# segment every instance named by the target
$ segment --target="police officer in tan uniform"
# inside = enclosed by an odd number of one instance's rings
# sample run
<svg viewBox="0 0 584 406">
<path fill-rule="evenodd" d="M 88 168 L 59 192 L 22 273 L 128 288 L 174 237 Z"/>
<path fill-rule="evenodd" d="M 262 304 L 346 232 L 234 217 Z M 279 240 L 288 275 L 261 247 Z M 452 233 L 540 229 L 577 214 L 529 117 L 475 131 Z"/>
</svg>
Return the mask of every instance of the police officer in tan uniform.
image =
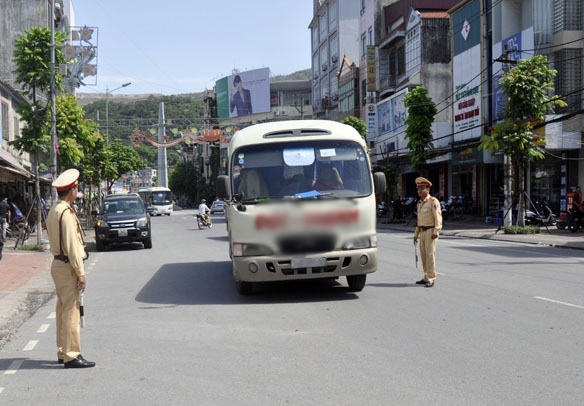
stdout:
<svg viewBox="0 0 584 406">
<path fill-rule="evenodd" d="M 55 284 L 57 296 L 56 314 L 58 359 L 59 363 L 63 363 L 65 368 L 82 368 L 93 367 L 96 363 L 85 360 L 80 353 L 80 292 L 85 291 L 86 283 L 83 261 L 86 256 L 85 245 L 79 220 L 71 205 L 77 197 L 79 171 L 75 169 L 69 169 L 62 173 L 52 184 L 57 190 L 59 200 L 51 209 L 48 215 L 47 226 L 51 251 L 54 257 L 51 269 L 51 273 Z"/>
<path fill-rule="evenodd" d="M 442 226 L 442 219 L 441 206 L 440 202 L 429 194 L 432 183 L 423 177 L 418 177 L 415 181 L 420 199 L 417 205 L 417 225 L 414 237 L 414 246 L 420 237 L 420 254 L 422 261 L 424 273 L 424 278 L 416 282 L 416 284 L 424 284 L 428 288 L 433 286 L 436 279 L 436 271 L 435 256 L 438 239 Z"/>
</svg>

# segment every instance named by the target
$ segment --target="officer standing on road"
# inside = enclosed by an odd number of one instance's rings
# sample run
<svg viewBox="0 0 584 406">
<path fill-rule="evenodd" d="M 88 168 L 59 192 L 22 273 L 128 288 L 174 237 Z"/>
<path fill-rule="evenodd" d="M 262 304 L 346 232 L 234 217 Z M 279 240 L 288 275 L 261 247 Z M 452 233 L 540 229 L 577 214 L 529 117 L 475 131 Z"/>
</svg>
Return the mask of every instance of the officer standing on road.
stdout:
<svg viewBox="0 0 584 406">
<path fill-rule="evenodd" d="M 56 316 L 58 359 L 59 363 L 64 363 L 64 368 L 82 368 L 93 367 L 96 363 L 85 360 L 80 353 L 80 301 L 79 294 L 85 290 L 86 284 L 83 261 L 87 257 L 79 219 L 70 204 L 77 198 L 79 170 L 69 169 L 62 173 L 51 185 L 56 188 L 59 200 L 51 209 L 48 216 L 47 225 L 51 252 L 54 256 L 51 272 L 55 284 L 57 296 Z"/>
<path fill-rule="evenodd" d="M 416 284 L 424 284 L 428 288 L 433 286 L 436 279 L 436 271 L 435 256 L 438 239 L 442 226 L 442 219 L 441 206 L 438 200 L 429 194 L 432 183 L 423 177 L 418 177 L 415 181 L 420 199 L 417 205 L 417 225 L 414 237 L 414 246 L 420 236 L 420 254 L 422 261 L 424 273 L 424 278 L 416 282 Z"/>
</svg>

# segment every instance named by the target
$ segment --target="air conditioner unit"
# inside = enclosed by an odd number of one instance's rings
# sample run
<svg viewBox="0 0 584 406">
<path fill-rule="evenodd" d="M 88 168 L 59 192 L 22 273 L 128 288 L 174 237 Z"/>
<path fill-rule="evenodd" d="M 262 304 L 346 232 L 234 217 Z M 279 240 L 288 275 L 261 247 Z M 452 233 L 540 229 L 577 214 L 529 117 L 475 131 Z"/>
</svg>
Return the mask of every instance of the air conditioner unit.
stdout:
<svg viewBox="0 0 584 406">
<path fill-rule="evenodd" d="M 282 115 L 287 115 L 287 111 L 284 110 L 279 113 Z"/>
<path fill-rule="evenodd" d="M 323 64 L 322 66 L 322 70 L 325 71 L 327 70 L 327 64 Z"/>
<path fill-rule="evenodd" d="M 277 116 L 281 115 L 280 114 L 280 111 L 274 111 L 274 115 Z"/>
<path fill-rule="evenodd" d="M 333 63 L 336 63 L 338 59 L 338 56 L 334 55 L 333 55 L 331 59 Z"/>
</svg>

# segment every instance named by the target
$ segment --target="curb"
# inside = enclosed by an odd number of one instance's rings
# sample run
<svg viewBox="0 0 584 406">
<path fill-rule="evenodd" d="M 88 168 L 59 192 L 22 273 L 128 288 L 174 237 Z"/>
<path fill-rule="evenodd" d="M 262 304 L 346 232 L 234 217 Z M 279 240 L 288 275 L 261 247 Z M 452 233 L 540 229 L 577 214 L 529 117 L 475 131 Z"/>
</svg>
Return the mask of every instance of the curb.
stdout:
<svg viewBox="0 0 584 406">
<path fill-rule="evenodd" d="M 502 238 L 496 238 L 499 237 L 493 230 L 492 234 L 485 234 L 481 236 L 472 235 L 468 235 L 466 231 L 446 230 L 442 230 L 441 235 L 458 237 L 459 238 L 486 239 L 496 241 L 512 243 L 519 243 L 556 248 L 580 250 L 584 250 L 584 245 L 583 247 L 571 245 L 547 243 L 543 242 L 525 241 L 517 241 L 502 237 L 504 234 L 501 235 Z M 414 232 L 414 227 L 407 229 L 401 227 L 397 227 L 385 224 L 383 225 L 378 224 L 376 229 L 392 230 L 406 232 Z"/>
</svg>

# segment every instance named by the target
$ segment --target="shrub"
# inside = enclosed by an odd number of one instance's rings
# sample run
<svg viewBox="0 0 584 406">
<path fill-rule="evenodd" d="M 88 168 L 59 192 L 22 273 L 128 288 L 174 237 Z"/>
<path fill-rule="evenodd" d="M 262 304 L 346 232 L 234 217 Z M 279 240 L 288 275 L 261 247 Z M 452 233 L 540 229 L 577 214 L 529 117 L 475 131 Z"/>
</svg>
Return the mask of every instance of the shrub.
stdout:
<svg viewBox="0 0 584 406">
<path fill-rule="evenodd" d="M 531 225 L 529 226 L 517 227 L 512 225 L 510 226 L 505 226 L 504 229 L 504 233 L 507 234 L 535 234 L 540 232 L 540 227 Z"/>
</svg>

